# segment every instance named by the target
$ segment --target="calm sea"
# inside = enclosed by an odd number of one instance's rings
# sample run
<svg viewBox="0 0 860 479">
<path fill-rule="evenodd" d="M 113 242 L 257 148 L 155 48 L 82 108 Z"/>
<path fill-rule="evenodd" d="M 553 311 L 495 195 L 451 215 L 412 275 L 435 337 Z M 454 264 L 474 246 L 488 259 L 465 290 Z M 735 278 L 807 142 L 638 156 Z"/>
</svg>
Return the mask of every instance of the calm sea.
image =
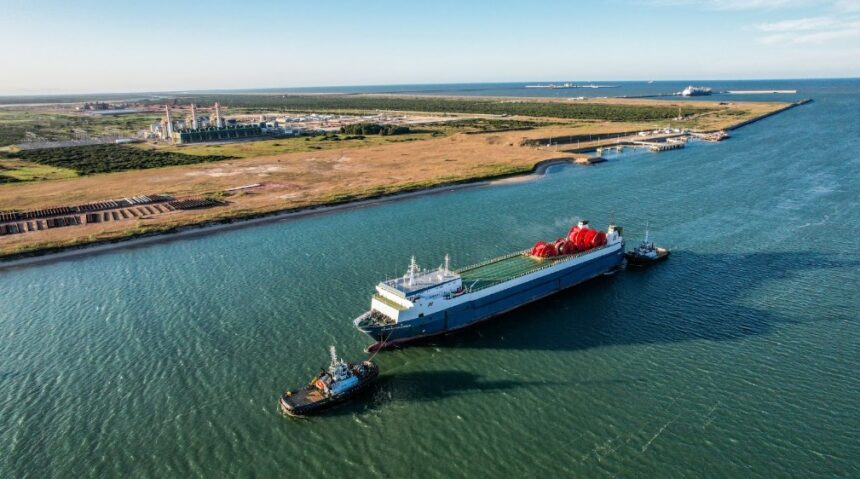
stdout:
<svg viewBox="0 0 860 479">
<path fill-rule="evenodd" d="M 855 141 L 860 135 L 860 80 L 738 83 L 745 88 L 795 88 L 816 101 L 733 132 L 731 140 L 657 154 L 630 154 L 593 167 L 556 168 L 537 181 L 459 191 L 366 208 L 0 272 L 0 477 L 746 477 L 860 477 L 860 159 Z M 284 388 L 305 383 L 327 360 L 327 346 L 334 343 L 345 358 L 360 359 L 369 340 L 352 328 L 351 319 L 366 309 L 376 281 L 404 272 L 411 254 L 424 266 L 435 267 L 448 252 L 455 266 L 468 264 L 557 236 L 582 217 L 603 228 L 613 218 L 624 227 L 628 244 L 639 241 L 648 222 L 653 239 L 674 249 L 670 261 L 650 269 L 602 278 L 506 315 L 482 327 L 424 345 L 380 354 L 381 381 L 365 399 L 305 421 L 281 417 L 275 402 Z M 508 85 L 448 87 L 450 94 L 513 94 Z M 640 88 L 679 89 L 659 82 Z"/>
<path fill-rule="evenodd" d="M 556 98 L 642 96 L 667 95 L 681 91 L 688 86 L 703 86 L 712 88 L 713 95 L 698 99 L 726 101 L 738 100 L 791 101 L 822 87 L 835 88 L 856 86 L 856 80 L 747 80 L 743 81 L 709 80 L 667 81 L 579 81 L 565 80 L 542 82 L 439 84 L 311 87 L 299 88 L 277 88 L 221 91 L 234 93 L 303 94 L 341 93 L 346 94 L 367 93 L 421 95 L 485 96 L 552 97 Z M 610 88 L 567 88 L 561 89 L 527 88 L 528 85 L 565 84 L 610 86 Z M 753 91 L 757 90 L 797 90 L 797 94 L 748 94 L 738 95 L 725 93 L 729 91 Z"/>
</svg>

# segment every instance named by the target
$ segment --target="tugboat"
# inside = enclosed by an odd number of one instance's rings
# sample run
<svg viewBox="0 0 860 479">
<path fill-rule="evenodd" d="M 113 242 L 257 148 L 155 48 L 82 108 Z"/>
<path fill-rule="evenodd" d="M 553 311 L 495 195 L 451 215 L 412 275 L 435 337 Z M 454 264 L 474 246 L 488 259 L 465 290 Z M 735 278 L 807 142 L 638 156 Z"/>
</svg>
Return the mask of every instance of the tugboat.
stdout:
<svg viewBox="0 0 860 479">
<path fill-rule="evenodd" d="M 317 412 L 347 400 L 355 396 L 366 389 L 378 377 L 379 367 L 369 359 L 358 363 L 347 363 L 337 357 L 335 346 L 330 347 L 331 365 L 311 380 L 309 384 L 299 389 L 287 391 L 281 397 L 279 403 L 282 410 L 285 414 L 292 416 L 303 416 Z"/>
<path fill-rule="evenodd" d="M 643 267 L 666 259 L 670 253 L 668 249 L 655 246 L 654 243 L 649 241 L 649 234 L 646 227 L 645 237 L 643 241 L 633 250 L 624 254 L 629 266 L 638 267 Z"/>
</svg>

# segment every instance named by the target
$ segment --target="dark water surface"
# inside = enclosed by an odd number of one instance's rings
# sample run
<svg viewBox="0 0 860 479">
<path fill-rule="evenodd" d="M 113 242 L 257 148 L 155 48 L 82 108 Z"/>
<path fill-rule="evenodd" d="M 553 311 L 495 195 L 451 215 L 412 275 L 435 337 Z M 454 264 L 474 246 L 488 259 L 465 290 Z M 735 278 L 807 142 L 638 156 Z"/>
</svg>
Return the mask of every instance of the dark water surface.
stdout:
<svg viewBox="0 0 860 479">
<path fill-rule="evenodd" d="M 855 141 L 860 135 L 860 81 L 820 82 L 804 82 L 802 95 L 816 101 L 736 131 L 729 141 L 658 154 L 626 156 L 597 166 L 554 169 L 545 178 L 531 182 L 473 189 L 36 266 L 0 272 L 0 477 L 751 477 L 859 477 L 860 473 L 860 159 Z M 379 354 L 383 378 L 369 398 L 306 421 L 281 418 L 275 403 L 285 386 L 302 384 L 324 364 L 331 343 L 347 358 L 360 358 L 367 341 L 349 322 L 367 307 L 375 281 L 403 272 L 412 253 L 423 265 L 436 266 L 448 252 L 455 266 L 468 264 L 558 235 L 583 216 L 603 228 L 612 215 L 624 228 L 629 245 L 641 238 L 647 220 L 654 238 L 675 250 L 669 261 L 652 269 L 599 279 L 512 313 L 486 326 L 421 346 Z"/>
</svg>

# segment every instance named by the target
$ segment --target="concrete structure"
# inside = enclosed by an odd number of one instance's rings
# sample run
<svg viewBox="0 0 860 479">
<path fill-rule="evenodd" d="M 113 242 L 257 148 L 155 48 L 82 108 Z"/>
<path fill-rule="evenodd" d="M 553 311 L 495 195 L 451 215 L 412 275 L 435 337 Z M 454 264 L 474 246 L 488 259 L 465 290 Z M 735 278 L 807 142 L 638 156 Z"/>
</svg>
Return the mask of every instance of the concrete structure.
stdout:
<svg viewBox="0 0 860 479">
<path fill-rule="evenodd" d="M 264 115 L 250 117 L 251 120 L 258 119 L 262 121 L 255 123 L 244 123 L 235 118 L 225 118 L 221 113 L 220 105 L 217 101 L 214 105 L 214 124 L 209 122 L 209 116 L 198 116 L 196 104 L 191 103 L 190 110 L 191 119 L 173 121 L 169 106 L 165 106 L 165 116 L 161 123 L 149 126 L 153 136 L 159 137 L 164 140 L 173 141 L 179 144 L 247 139 L 269 135 L 294 135 L 302 133 L 298 128 L 286 128 L 277 121 L 268 121 Z"/>
<path fill-rule="evenodd" d="M 192 115 L 191 127 L 192 129 L 197 130 L 199 127 L 198 119 L 197 115 L 196 106 L 193 102 L 191 105 L 191 117 Z"/>
<path fill-rule="evenodd" d="M 169 106 L 165 106 L 165 139 L 169 140 L 173 138 L 173 133 L 174 133 Z"/>
<path fill-rule="evenodd" d="M 218 128 L 224 128 L 225 126 L 224 120 L 221 115 L 220 109 L 220 105 L 217 101 L 214 106 L 215 110 L 215 127 Z"/>
</svg>

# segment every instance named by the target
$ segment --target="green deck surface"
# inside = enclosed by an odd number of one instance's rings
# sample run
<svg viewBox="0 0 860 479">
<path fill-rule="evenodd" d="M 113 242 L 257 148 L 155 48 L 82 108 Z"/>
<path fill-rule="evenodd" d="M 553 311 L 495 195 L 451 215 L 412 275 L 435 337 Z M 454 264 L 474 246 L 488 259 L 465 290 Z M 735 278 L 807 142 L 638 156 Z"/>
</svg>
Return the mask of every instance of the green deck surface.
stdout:
<svg viewBox="0 0 860 479">
<path fill-rule="evenodd" d="M 473 291 L 477 291 L 514 278 L 518 277 L 571 258 L 573 256 L 566 256 L 550 259 L 539 260 L 523 254 L 519 253 L 509 256 L 503 257 L 484 263 L 468 267 L 458 271 L 461 277 L 463 286 Z"/>
</svg>

